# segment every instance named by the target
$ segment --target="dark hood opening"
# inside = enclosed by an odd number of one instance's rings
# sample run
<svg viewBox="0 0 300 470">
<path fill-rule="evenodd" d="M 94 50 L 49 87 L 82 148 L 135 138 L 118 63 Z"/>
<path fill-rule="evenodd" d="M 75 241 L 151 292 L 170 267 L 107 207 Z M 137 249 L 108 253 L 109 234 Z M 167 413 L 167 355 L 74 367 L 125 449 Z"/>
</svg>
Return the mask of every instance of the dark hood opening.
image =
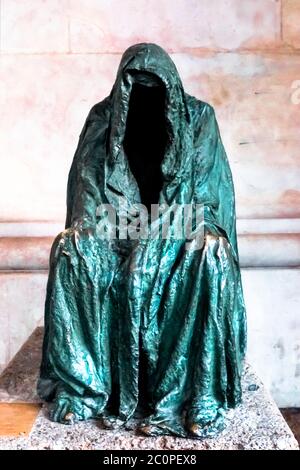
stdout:
<svg viewBox="0 0 300 470">
<path fill-rule="evenodd" d="M 161 170 L 161 164 L 163 160 L 168 139 L 167 125 L 165 111 L 166 90 L 164 85 L 160 79 L 153 74 L 144 72 L 135 75 L 131 90 L 124 137 L 123 144 L 123 149 L 128 160 L 130 169 L 139 187 L 141 202 L 150 212 L 151 204 L 157 204 L 159 199 L 159 195 L 162 188 L 163 178 Z"/>
</svg>

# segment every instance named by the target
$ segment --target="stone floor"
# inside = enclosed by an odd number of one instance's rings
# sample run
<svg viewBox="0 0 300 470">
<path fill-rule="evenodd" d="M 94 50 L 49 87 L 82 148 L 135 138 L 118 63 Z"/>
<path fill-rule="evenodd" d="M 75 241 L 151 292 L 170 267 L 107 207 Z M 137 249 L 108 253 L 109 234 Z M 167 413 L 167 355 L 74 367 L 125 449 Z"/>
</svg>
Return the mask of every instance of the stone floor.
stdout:
<svg viewBox="0 0 300 470">
<path fill-rule="evenodd" d="M 157 437 L 146 437 L 136 434 L 135 429 L 136 422 L 132 420 L 128 429 L 123 428 L 116 431 L 109 431 L 101 428 L 99 421 L 93 420 L 82 422 L 69 426 L 62 425 L 49 421 L 47 407 L 39 405 L 39 401 L 35 391 L 36 382 L 40 360 L 43 330 L 39 327 L 32 335 L 21 350 L 0 377 L 0 402 L 9 404 L 13 407 L 16 403 L 27 403 L 31 410 L 29 414 L 34 421 L 30 432 L 26 434 L 22 411 L 15 412 L 14 435 L 20 421 L 20 432 L 15 435 L 8 436 L 5 413 L 0 411 L 0 449 L 148 449 L 160 449 L 164 450 L 185 449 L 285 449 L 298 449 L 297 441 L 274 402 L 250 367 L 246 367 L 243 379 L 244 396 L 242 405 L 235 410 L 231 410 L 227 416 L 227 428 L 216 437 L 202 440 L 181 438 L 169 436 Z M 37 417 L 32 418 L 32 406 L 37 408 Z M 6 413 L 8 405 L 5 405 Z"/>
</svg>

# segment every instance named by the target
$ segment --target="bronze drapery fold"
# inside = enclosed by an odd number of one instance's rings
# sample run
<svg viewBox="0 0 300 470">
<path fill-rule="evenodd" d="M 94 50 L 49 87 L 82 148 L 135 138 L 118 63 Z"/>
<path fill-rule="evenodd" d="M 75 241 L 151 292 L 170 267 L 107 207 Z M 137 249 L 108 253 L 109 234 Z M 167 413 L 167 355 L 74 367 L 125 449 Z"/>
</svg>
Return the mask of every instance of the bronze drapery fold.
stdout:
<svg viewBox="0 0 300 470">
<path fill-rule="evenodd" d="M 53 420 L 68 424 L 70 416 L 76 420 L 101 417 L 107 425 L 116 426 L 126 424 L 132 417 L 141 416 L 140 430 L 149 435 L 168 434 L 196 437 L 212 436 L 224 426 L 224 416 L 227 409 L 238 405 L 241 400 L 241 377 L 246 346 L 246 320 L 237 247 L 234 191 L 231 173 L 213 108 L 185 92 L 176 67 L 167 53 L 155 44 L 142 43 L 130 47 L 123 54 L 112 90 L 109 96 L 92 108 L 84 125 L 70 171 L 68 183 L 66 228 L 54 241 L 50 257 L 50 269 L 45 307 L 45 331 L 38 393 L 44 399 L 53 402 L 51 416 Z M 141 203 L 148 207 L 153 203 L 166 204 L 171 208 L 181 204 L 200 204 L 203 208 L 204 242 L 200 249 L 187 249 L 185 239 L 142 239 L 136 240 L 106 239 L 99 237 L 97 230 L 99 219 L 97 208 L 102 204 L 109 204 L 117 209 L 120 196 L 130 206 Z"/>
</svg>

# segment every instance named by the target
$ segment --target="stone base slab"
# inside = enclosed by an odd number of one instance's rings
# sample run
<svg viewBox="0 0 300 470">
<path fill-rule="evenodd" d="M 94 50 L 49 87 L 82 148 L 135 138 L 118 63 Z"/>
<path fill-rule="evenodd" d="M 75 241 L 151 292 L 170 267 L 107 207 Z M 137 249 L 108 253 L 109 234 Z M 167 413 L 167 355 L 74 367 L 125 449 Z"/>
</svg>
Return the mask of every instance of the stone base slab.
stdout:
<svg viewBox="0 0 300 470">
<path fill-rule="evenodd" d="M 296 440 L 273 400 L 249 365 L 246 365 L 243 380 L 243 402 L 237 409 L 228 411 L 227 418 L 227 428 L 216 437 L 205 439 L 188 439 L 170 436 L 146 437 L 136 434 L 134 420 L 130 424 L 131 429 L 107 430 L 101 428 L 99 421 L 95 420 L 80 422 L 70 426 L 54 423 L 49 420 L 47 405 L 43 406 L 34 424 L 30 436 L 8 437 L 0 437 L 0 449 L 42 449 L 65 450 L 85 449 L 126 450 L 132 449 L 181 450 L 203 450 L 212 449 L 216 450 L 263 449 L 294 450 L 299 448 Z M 20 402 L 30 403 L 38 401 L 35 390 L 39 364 L 41 343 L 43 332 L 42 328 L 38 328 L 29 339 L 13 361 L 0 377 L 0 401 L 13 403 Z"/>
</svg>

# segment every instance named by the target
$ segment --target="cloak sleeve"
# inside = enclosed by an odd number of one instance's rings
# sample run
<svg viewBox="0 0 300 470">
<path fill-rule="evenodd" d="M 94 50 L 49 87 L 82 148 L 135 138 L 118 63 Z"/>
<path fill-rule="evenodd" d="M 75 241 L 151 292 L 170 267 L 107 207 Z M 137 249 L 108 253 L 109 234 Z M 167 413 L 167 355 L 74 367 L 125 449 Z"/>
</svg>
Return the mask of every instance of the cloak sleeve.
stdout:
<svg viewBox="0 0 300 470">
<path fill-rule="evenodd" d="M 107 123 L 105 104 L 106 100 L 93 107 L 89 113 L 79 137 L 79 141 L 77 147 L 69 173 L 67 188 L 67 212 L 65 228 L 81 225 L 84 229 L 85 226 L 94 226 L 96 223 L 96 217 L 97 207 L 103 200 L 104 176 L 104 158 L 103 141 L 105 138 Z"/>
<path fill-rule="evenodd" d="M 232 176 L 227 156 L 222 141 L 215 113 L 213 107 L 206 103 L 199 102 L 201 106 L 198 123 L 195 127 L 195 131 L 194 142 L 197 148 L 195 170 L 196 187 L 195 191 L 197 202 L 204 205 L 204 215 L 206 230 L 219 233 L 226 237 L 230 243 L 237 261 L 238 259 L 238 253 L 236 231 L 235 202 L 235 197 Z"/>
</svg>

